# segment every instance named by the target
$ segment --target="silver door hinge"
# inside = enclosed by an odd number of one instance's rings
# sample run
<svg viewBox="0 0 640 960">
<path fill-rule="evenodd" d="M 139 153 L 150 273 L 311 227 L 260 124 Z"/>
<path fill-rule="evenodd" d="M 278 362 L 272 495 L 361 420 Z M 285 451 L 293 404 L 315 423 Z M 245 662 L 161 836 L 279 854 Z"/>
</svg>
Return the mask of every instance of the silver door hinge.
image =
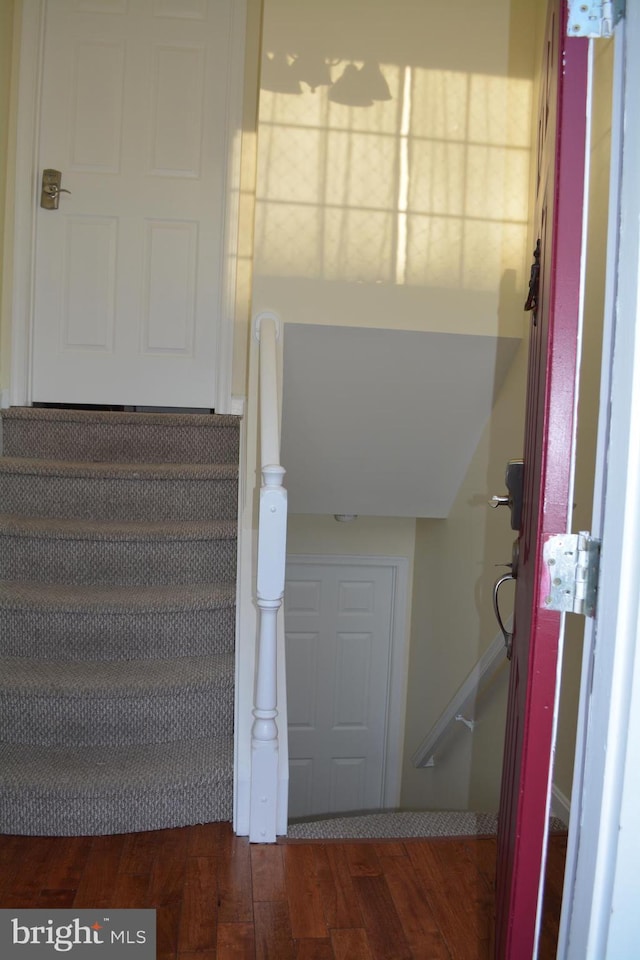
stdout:
<svg viewBox="0 0 640 960">
<path fill-rule="evenodd" d="M 600 555 L 600 541 L 594 538 L 586 531 L 575 534 L 561 534 L 550 537 L 544 544 L 543 557 L 549 571 L 549 591 L 543 602 L 546 609 L 578 613 L 590 617 L 595 617 Z"/>
<path fill-rule="evenodd" d="M 568 13 L 567 36 L 572 37 L 607 38 L 612 36 L 614 27 L 625 16 L 625 0 L 586 0 L 569 0 L 568 7 Z"/>
</svg>

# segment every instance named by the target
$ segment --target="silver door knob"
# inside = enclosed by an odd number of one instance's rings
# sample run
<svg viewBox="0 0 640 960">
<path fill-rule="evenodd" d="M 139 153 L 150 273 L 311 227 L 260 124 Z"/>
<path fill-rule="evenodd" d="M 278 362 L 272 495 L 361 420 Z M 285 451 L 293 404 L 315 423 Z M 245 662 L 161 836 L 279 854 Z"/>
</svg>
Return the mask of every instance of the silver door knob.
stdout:
<svg viewBox="0 0 640 960">
<path fill-rule="evenodd" d="M 493 508 L 504 505 L 509 506 L 511 514 L 511 528 L 518 531 L 521 529 L 523 501 L 524 465 L 524 460 L 510 460 L 507 464 L 505 476 L 505 485 L 509 494 L 503 496 L 495 495 L 487 502 Z"/>
</svg>

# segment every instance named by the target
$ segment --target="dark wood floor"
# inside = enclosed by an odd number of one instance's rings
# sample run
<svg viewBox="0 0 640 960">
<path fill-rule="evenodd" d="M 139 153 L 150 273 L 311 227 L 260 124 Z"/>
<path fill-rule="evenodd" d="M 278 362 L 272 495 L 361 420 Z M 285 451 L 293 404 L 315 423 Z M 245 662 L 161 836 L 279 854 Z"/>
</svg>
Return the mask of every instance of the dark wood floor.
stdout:
<svg viewBox="0 0 640 960">
<path fill-rule="evenodd" d="M 451 839 L 363 842 L 286 842 L 271 846 L 250 846 L 247 840 L 234 837 L 228 824 L 213 824 L 165 831 L 96 838 L 37 838 L 0 836 L 0 907 L 157 908 L 158 960 L 237 960 L 241 958 L 292 960 L 475 960 L 491 957 L 495 839 Z M 540 956 L 542 960 L 554 958 L 560 906 L 566 837 L 554 836 L 550 843 L 545 914 Z"/>
</svg>

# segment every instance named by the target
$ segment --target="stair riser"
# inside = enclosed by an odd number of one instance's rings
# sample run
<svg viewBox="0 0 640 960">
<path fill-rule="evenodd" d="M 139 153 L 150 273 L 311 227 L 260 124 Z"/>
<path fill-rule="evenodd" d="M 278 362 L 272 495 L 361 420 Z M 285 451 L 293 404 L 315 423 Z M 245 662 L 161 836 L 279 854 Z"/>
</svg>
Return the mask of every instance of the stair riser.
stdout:
<svg viewBox="0 0 640 960">
<path fill-rule="evenodd" d="M 215 519 L 235 519 L 237 515 L 237 480 L 204 481 L 186 480 L 152 480 L 90 479 L 40 476 L 0 475 L 0 502 L 3 512 L 32 517 L 107 520 L 207 521 Z"/>
<path fill-rule="evenodd" d="M 233 816 L 233 775 L 223 779 L 205 774 L 201 777 L 177 786 L 155 787 L 151 790 L 124 786 L 105 793 L 95 790 L 86 793 L 75 790 L 67 797 L 62 797 L 55 791 L 0 790 L 0 822 L 4 833 L 11 835 L 36 836 L 98 836 L 173 828 L 187 825 L 231 820 Z"/>
<path fill-rule="evenodd" d="M 144 585 L 180 585 L 218 580 L 227 582 L 236 579 L 236 543 L 232 540 L 210 540 L 114 542 L 110 541 L 55 539 L 6 535 L 0 538 L 0 580 L 36 580 L 44 583 Z"/>
<path fill-rule="evenodd" d="M 4 833 L 53 836 L 98 835 L 159 829 L 231 818 L 233 787 L 233 742 L 230 737 L 213 740 L 179 741 L 169 744 L 102 749 L 33 747 L 29 752 L 21 746 L 0 746 L 0 770 L 3 774 L 0 789 L 0 821 Z"/>
<path fill-rule="evenodd" d="M 106 423 L 91 423 L 42 420 L 16 420 L 6 417 L 3 422 L 3 456 L 83 461 L 178 463 L 233 463 L 238 461 L 238 432 L 236 427 L 192 426 L 169 427 L 154 424 Z"/>
<path fill-rule="evenodd" d="M 217 609 L 133 616 L 86 613 L 52 613 L 44 614 L 11 610 L 0 610 L 0 656 L 34 657 L 40 659 L 85 660 L 104 660 L 168 658 L 232 652 L 234 647 L 235 621 L 235 607 Z"/>
<path fill-rule="evenodd" d="M 78 697 L 60 697 L 41 694 L 36 696 L 0 695 L 0 727 L 5 731 L 3 738 L 5 743 L 47 746 L 113 746 L 172 742 L 178 740 L 231 736 L 233 728 L 233 683 L 220 681 L 219 685 L 193 691 L 184 690 L 168 695 L 102 699 L 96 696 Z"/>
</svg>

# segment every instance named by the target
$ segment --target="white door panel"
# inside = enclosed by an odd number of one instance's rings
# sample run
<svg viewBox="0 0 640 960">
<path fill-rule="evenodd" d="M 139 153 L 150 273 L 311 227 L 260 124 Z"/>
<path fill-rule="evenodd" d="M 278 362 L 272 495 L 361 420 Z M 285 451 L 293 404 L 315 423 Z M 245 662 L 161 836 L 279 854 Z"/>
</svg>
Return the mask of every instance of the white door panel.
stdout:
<svg viewBox="0 0 640 960">
<path fill-rule="evenodd" d="M 39 143 L 39 167 L 61 170 L 64 193 L 56 211 L 37 208 L 32 388 L 33 401 L 109 404 L 214 407 L 222 306 L 221 285 L 228 170 L 227 106 L 230 75 L 232 0 L 56 0 L 47 4 Z"/>
<path fill-rule="evenodd" d="M 287 568 L 285 603 L 290 770 L 290 816 L 297 816 L 382 807 L 383 803 L 392 634 L 394 578 L 392 568 L 328 563 L 290 563 Z"/>
</svg>

